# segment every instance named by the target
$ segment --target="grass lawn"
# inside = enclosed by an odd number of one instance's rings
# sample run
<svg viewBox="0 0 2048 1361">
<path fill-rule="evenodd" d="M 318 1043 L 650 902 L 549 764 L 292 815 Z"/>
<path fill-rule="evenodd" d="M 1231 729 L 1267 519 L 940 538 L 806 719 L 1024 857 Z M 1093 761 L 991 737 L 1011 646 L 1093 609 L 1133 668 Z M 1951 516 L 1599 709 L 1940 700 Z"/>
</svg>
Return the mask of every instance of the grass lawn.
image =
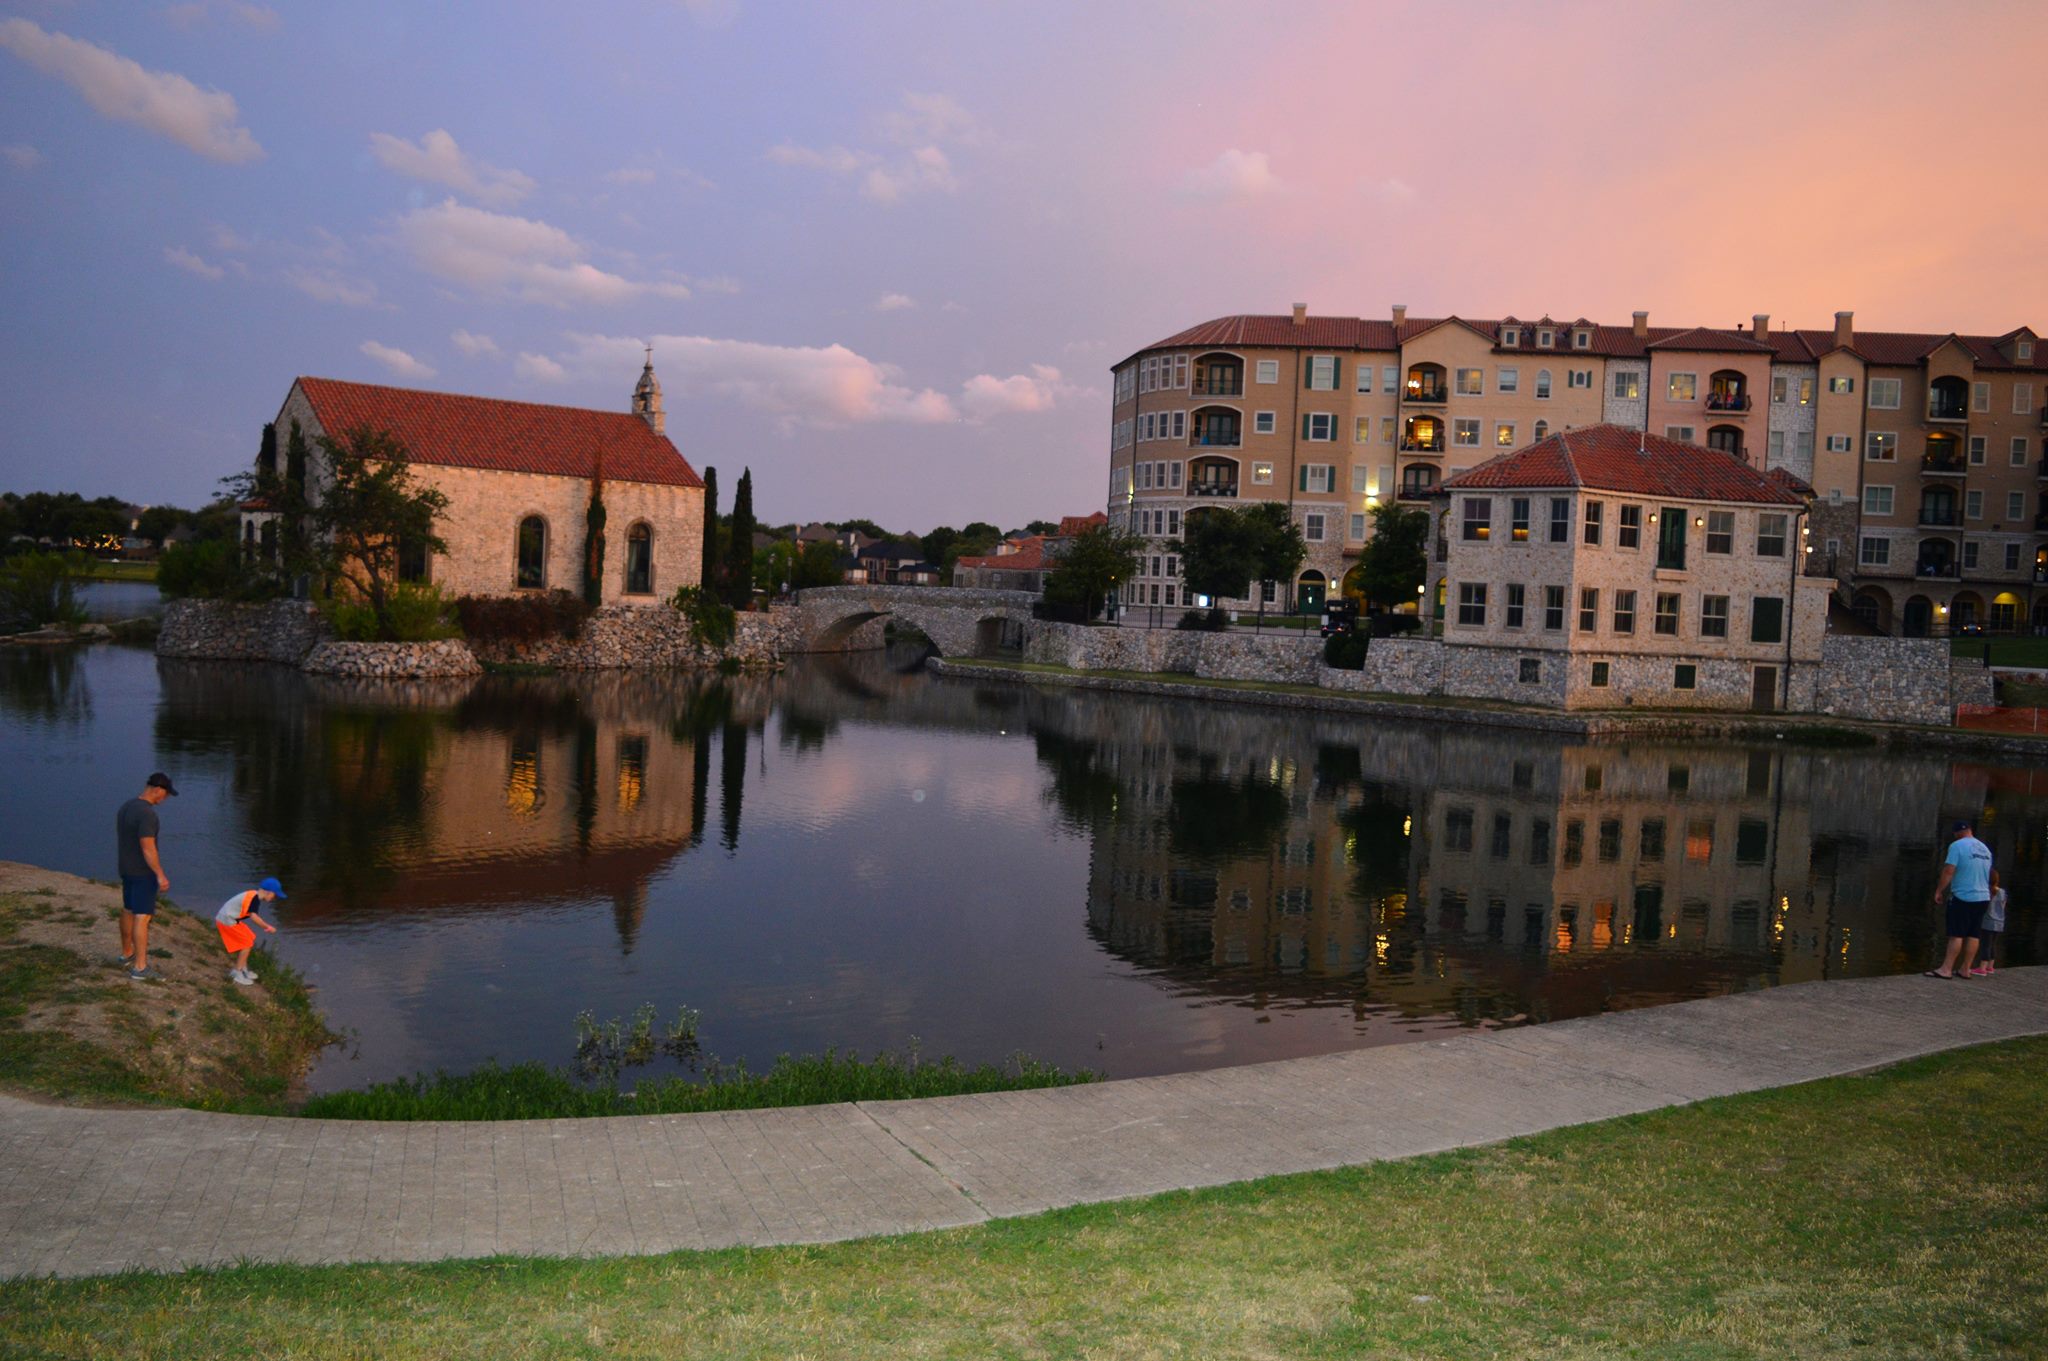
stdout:
<svg viewBox="0 0 2048 1361">
<path fill-rule="evenodd" d="M 156 581 L 158 573 L 158 565 L 155 561 L 144 562 L 91 560 L 87 565 L 77 570 L 76 576 L 96 580 L 135 581 Z"/>
<path fill-rule="evenodd" d="M 1987 641 L 1989 642 L 1991 665 L 1995 667 L 2015 667 L 2048 669 L 2048 638 L 2025 636 L 2021 637 L 1969 638 L 1951 638 L 1952 655 L 1974 659 L 1982 659 Z"/>
<path fill-rule="evenodd" d="M 0 1353 L 25 1356 L 186 1357 L 710 1357 L 1811 1358 L 2039 1357 L 2048 1354 L 2048 1153 L 2038 1122 L 2048 1098 L 2048 1040 L 2035 1039 L 1934 1057 L 1881 1072 L 1653 1113 L 1447 1155 L 1065 1211 L 965 1230 L 827 1246 L 596 1261 L 506 1260 L 422 1266 L 271 1268 L 0 1285 Z"/>
</svg>

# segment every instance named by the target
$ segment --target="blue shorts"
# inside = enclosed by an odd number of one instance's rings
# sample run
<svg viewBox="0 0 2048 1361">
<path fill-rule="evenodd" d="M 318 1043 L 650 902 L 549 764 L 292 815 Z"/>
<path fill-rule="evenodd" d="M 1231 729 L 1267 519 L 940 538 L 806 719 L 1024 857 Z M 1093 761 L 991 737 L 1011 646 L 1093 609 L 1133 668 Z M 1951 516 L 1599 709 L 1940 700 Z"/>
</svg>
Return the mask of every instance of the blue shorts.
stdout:
<svg viewBox="0 0 2048 1361">
<path fill-rule="evenodd" d="M 153 876 L 122 876 L 123 911 L 135 915 L 152 915 L 156 909 L 157 893 L 157 879 Z"/>
</svg>

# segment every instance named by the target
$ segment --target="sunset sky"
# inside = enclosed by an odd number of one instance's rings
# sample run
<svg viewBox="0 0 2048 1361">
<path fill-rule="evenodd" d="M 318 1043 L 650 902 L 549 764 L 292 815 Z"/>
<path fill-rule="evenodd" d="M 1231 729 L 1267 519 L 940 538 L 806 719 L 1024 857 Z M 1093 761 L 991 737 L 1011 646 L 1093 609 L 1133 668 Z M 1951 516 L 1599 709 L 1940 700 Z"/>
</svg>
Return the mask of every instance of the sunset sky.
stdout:
<svg viewBox="0 0 2048 1361">
<path fill-rule="evenodd" d="M 869 516 L 897 529 L 1088 512 L 1105 497 L 1109 363 L 1192 322 L 1233 312 L 1458 313 L 1730 325 L 1766 311 L 1778 325 L 1825 326 L 1846 307 L 1862 329 L 2001 332 L 2025 321 L 2048 331 L 2048 178 L 2037 102 L 2048 5 L 1633 5 L 864 4 L 809 7 L 730 0 L 448 5 L 0 1 L 0 485 L 196 504 L 248 460 L 296 374 L 623 409 L 651 342 L 677 447 L 727 486 L 750 465 L 764 521 Z"/>
</svg>

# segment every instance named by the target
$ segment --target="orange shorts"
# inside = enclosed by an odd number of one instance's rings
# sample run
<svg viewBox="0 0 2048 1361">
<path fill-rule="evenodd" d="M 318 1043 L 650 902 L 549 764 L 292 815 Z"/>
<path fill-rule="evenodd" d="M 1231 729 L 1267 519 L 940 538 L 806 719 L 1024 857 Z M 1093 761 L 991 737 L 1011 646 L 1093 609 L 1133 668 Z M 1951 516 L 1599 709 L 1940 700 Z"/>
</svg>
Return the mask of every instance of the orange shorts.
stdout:
<svg viewBox="0 0 2048 1361">
<path fill-rule="evenodd" d="M 222 923 L 216 922 L 217 926 L 228 954 L 235 954 L 252 947 L 255 942 L 255 934 L 250 927 L 242 923 Z"/>
</svg>

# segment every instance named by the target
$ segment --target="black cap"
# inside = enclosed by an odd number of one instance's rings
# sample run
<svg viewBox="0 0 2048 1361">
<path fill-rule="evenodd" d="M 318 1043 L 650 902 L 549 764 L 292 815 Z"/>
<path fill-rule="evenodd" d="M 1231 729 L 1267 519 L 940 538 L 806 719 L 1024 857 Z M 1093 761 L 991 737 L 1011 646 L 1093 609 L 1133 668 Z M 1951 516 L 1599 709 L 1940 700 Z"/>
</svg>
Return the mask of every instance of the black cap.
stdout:
<svg viewBox="0 0 2048 1361">
<path fill-rule="evenodd" d="M 151 773 L 146 782 L 146 787 L 161 788 L 170 796 L 177 796 L 178 792 L 171 781 L 170 777 L 162 772 Z"/>
<path fill-rule="evenodd" d="M 1973 830 L 1973 823 L 1968 819 L 1959 819 L 1952 825 L 1952 833 L 1959 833 Z"/>
</svg>

